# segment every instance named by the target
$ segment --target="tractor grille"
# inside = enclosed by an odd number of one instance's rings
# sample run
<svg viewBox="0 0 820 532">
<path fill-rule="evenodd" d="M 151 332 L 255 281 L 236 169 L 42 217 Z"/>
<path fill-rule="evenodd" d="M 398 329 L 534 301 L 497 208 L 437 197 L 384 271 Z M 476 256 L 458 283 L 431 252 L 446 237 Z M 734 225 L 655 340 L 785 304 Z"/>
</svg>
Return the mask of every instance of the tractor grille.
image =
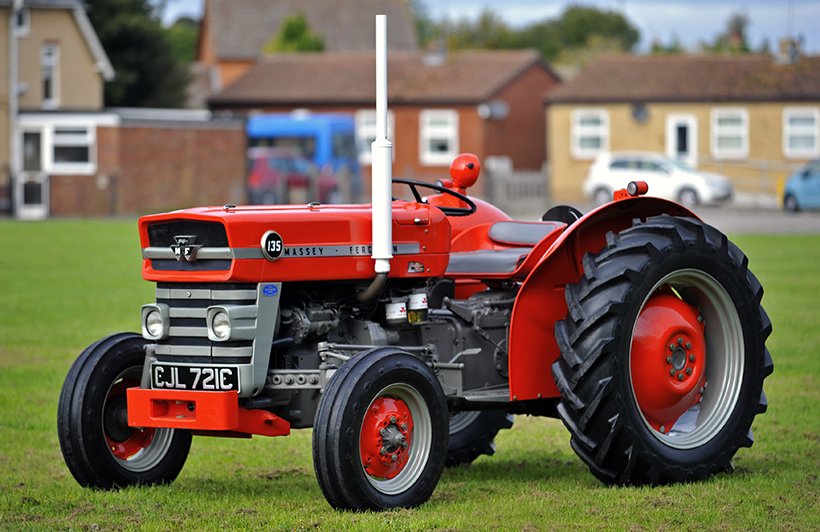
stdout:
<svg viewBox="0 0 820 532">
<path fill-rule="evenodd" d="M 221 223 L 184 220 L 153 224 L 147 228 L 150 247 L 145 250 L 145 258 L 151 259 L 152 269 L 156 271 L 226 271 L 231 269 L 232 257 L 225 228 Z M 196 261 L 181 261 L 176 259 L 171 248 L 177 243 L 175 238 L 181 236 L 195 236 L 195 244 L 200 247 L 196 254 Z"/>
<path fill-rule="evenodd" d="M 170 283 L 160 282 L 156 288 L 156 302 L 168 305 L 170 314 L 169 338 L 157 342 L 156 353 L 158 361 L 173 362 L 204 363 L 247 364 L 251 362 L 253 351 L 253 340 L 217 342 L 212 341 L 207 337 L 206 312 L 208 307 L 214 305 L 228 305 L 257 306 L 257 284 Z"/>
</svg>

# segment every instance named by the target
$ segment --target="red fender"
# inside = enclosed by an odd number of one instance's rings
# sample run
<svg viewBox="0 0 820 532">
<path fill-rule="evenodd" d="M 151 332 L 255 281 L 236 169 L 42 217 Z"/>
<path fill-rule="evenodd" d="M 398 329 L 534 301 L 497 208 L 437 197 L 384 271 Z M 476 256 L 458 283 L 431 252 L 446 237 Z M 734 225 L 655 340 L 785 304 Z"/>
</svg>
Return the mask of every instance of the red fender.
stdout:
<svg viewBox="0 0 820 532">
<path fill-rule="evenodd" d="M 641 219 L 666 213 L 673 216 L 698 218 L 693 212 L 673 202 L 664 199 L 644 196 L 615 201 L 590 212 L 574 223 L 555 241 L 525 280 L 514 305 L 510 326 L 509 365 L 510 397 L 513 401 L 561 396 L 552 377 L 551 366 L 560 355 L 554 332 L 554 324 L 566 316 L 567 306 L 564 296 L 564 289 L 567 284 L 578 282 L 583 272 L 582 259 L 586 252 L 596 253 L 605 246 L 607 232 L 620 232 L 632 226 L 632 219 Z"/>
</svg>

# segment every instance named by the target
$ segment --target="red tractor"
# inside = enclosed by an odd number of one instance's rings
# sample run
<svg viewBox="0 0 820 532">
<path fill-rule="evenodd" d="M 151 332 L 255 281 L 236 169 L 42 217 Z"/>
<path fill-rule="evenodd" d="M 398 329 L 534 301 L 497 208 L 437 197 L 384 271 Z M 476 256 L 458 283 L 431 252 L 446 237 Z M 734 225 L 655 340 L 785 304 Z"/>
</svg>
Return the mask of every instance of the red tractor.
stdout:
<svg viewBox="0 0 820 532">
<path fill-rule="evenodd" d="M 767 409 L 762 383 L 774 368 L 765 344 L 772 326 L 761 306 L 762 290 L 743 253 L 720 232 L 677 203 L 644 196 L 646 185 L 633 183 L 605 205 L 583 216 L 569 206 L 551 209 L 540 222 L 517 222 L 488 203 L 466 194 L 479 175 L 479 159 L 469 154 L 457 156 L 450 168 L 452 180 L 435 184 L 395 178 L 392 184 L 409 187 L 413 200 L 391 200 L 389 173 L 390 147 L 382 117 L 374 150 L 373 204 L 199 208 L 143 217 L 139 223 L 145 279 L 156 283 L 156 302 L 142 306 L 142 334 L 119 333 L 89 345 L 72 366 L 60 395 L 58 422 L 61 448 L 70 471 L 82 486 L 105 488 L 173 482 L 184 465 L 193 435 L 216 436 L 287 435 L 291 428 L 313 427 L 313 460 L 320 488 L 333 508 L 364 510 L 415 506 L 431 497 L 445 465 L 465 464 L 494 451 L 494 437 L 520 414 L 559 417 L 571 432 L 571 445 L 595 476 L 608 485 L 649 485 L 700 480 L 731 469 L 736 450 L 752 445 L 752 419 Z M 387 99 L 376 101 L 381 118 Z"/>
</svg>

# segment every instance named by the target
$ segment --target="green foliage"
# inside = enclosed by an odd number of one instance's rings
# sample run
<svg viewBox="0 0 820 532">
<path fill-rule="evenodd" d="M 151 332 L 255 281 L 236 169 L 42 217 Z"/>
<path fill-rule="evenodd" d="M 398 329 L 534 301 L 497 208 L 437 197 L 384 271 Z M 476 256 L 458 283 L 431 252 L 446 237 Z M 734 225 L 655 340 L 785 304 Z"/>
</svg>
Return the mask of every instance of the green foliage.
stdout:
<svg viewBox="0 0 820 532">
<path fill-rule="evenodd" d="M 414 16 L 417 36 L 420 48 L 425 49 L 439 34 L 439 29 L 435 22 L 430 17 L 426 7 L 422 0 L 411 0 L 410 7 Z"/>
<path fill-rule="evenodd" d="M 184 16 L 177 19 L 172 26 L 166 30 L 169 44 L 176 58 L 180 63 L 187 64 L 193 62 L 196 58 L 196 49 L 199 30 L 199 22 L 190 17 Z"/>
<path fill-rule="evenodd" d="M 324 48 L 324 41 L 322 36 L 314 32 L 310 29 L 305 15 L 302 11 L 292 16 L 286 17 L 283 22 L 281 29 L 265 44 L 262 51 L 266 56 L 274 53 L 322 51 Z"/>
<path fill-rule="evenodd" d="M 179 61 L 160 22 L 160 8 L 156 8 L 147 0 L 87 0 L 89 17 L 116 72 L 116 79 L 105 84 L 105 105 L 110 106 L 143 107 L 179 107 L 183 105 L 190 76 L 185 65 Z"/>
<path fill-rule="evenodd" d="M 243 440 L 195 437 L 189 459 L 179 478 L 172 485 L 107 492 L 82 489 L 69 474 L 61 456 L 56 431 L 56 407 L 62 382 L 73 360 L 84 347 L 108 333 L 139 329 L 139 305 L 154 301 L 153 284 L 140 279 L 141 256 L 136 220 L 77 220 L 34 223 L 0 222 L 0 294 L 0 530 L 249 530 L 352 531 L 691 530 L 819 530 L 820 524 L 820 363 L 817 325 L 820 321 L 820 277 L 816 272 L 820 256 L 820 236 L 742 235 L 731 238 L 749 257 L 749 266 L 765 287 L 763 302 L 775 329 L 768 341 L 776 369 L 764 384 L 770 408 L 754 422 L 755 445 L 735 455 L 736 473 L 697 483 L 651 488 L 607 488 L 596 480 L 570 449 L 566 430 L 558 420 L 517 416 L 513 430 L 500 432 L 495 456 L 479 458 L 472 466 L 446 470 L 429 503 L 419 508 L 375 513 L 334 512 L 324 500 L 313 474 L 310 430 L 294 430 L 290 437 Z"/>
<path fill-rule="evenodd" d="M 672 39 L 668 45 L 664 45 L 659 41 L 654 41 L 652 45 L 651 52 L 653 55 L 670 54 L 678 54 L 685 53 L 685 49 L 680 42 L 677 35 L 673 35 Z"/>
<path fill-rule="evenodd" d="M 518 30 L 510 28 L 498 15 L 486 9 L 476 21 L 462 20 L 454 24 L 448 21 L 443 22 L 438 32 L 448 34 L 448 45 L 450 49 L 519 49 L 536 48 L 546 60 L 573 63 L 580 61 L 585 64 L 590 57 L 594 57 L 602 53 L 622 53 L 631 51 L 639 39 L 639 31 L 619 12 L 599 10 L 591 7 L 571 6 L 558 18 L 535 23 Z"/>
<path fill-rule="evenodd" d="M 704 47 L 706 51 L 717 53 L 742 54 L 751 52 L 747 39 L 746 30 L 749 22 L 747 15 L 736 13 L 729 18 L 726 31 L 718 36 L 712 44 L 708 44 Z"/>
</svg>

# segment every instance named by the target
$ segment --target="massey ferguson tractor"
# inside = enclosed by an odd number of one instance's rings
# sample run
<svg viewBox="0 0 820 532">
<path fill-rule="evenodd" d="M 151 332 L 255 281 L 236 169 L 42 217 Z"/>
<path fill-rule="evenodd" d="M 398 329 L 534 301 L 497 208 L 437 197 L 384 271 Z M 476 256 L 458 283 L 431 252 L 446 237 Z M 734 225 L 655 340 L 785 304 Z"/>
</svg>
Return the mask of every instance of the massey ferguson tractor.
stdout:
<svg viewBox="0 0 820 532">
<path fill-rule="evenodd" d="M 457 156 L 450 167 L 451 180 L 431 183 L 391 178 L 392 144 L 387 140 L 385 19 L 377 16 L 377 138 L 373 145 L 372 205 L 208 206 L 140 218 L 143 278 L 156 284 L 156 301 L 141 307 L 142 334 L 117 333 L 91 344 L 72 365 L 61 392 L 58 417 L 59 441 L 68 469 L 82 486 L 105 489 L 172 482 L 183 468 L 193 436 L 283 436 L 293 428 L 312 427 L 313 459 L 318 484 L 331 506 L 338 509 L 373 510 L 420 505 L 430 498 L 445 466 L 470 463 L 482 454 L 493 454 L 497 431 L 512 427 L 514 414 L 559 417 L 570 432 L 572 448 L 598 479 L 610 485 L 651 485 L 698 480 L 733 469 L 732 459 L 738 448 L 752 445 L 752 422 L 767 406 L 762 383 L 774 368 L 765 344 L 772 326 L 761 306 L 763 290 L 742 252 L 723 235 L 680 204 L 646 196 L 646 185 L 637 181 L 615 194 L 613 201 L 584 215 L 569 207 L 552 208 L 539 222 L 520 222 L 467 192 L 479 176 L 479 160 L 469 153 Z M 406 188 L 408 201 L 392 198 L 393 189 Z"/>
</svg>

